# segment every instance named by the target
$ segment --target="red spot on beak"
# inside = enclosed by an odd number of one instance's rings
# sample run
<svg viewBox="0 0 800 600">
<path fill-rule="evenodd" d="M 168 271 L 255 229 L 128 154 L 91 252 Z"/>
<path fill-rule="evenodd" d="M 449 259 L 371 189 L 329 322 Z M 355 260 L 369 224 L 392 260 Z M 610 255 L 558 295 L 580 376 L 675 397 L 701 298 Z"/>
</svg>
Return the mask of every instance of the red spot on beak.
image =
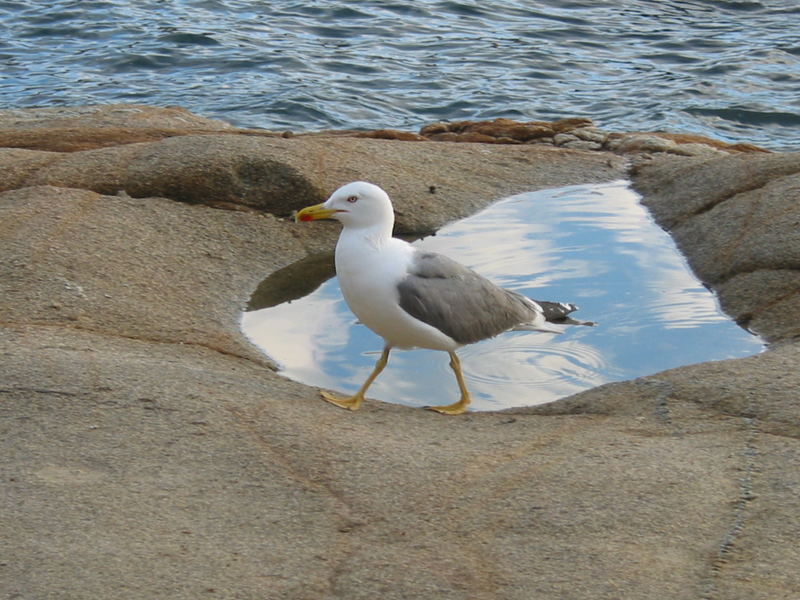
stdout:
<svg viewBox="0 0 800 600">
<path fill-rule="evenodd" d="M 302 214 L 304 215 L 301 215 L 299 220 L 305 222 L 307 222 L 313 220 L 313 218 L 311 215 L 307 214 Z"/>
</svg>

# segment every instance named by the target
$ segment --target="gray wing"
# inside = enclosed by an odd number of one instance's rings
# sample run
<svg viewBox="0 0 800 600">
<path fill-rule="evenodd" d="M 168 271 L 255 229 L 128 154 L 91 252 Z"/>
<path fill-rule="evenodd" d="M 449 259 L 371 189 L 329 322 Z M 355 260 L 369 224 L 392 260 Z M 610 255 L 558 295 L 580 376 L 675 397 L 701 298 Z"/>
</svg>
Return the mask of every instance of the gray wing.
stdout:
<svg viewBox="0 0 800 600">
<path fill-rule="evenodd" d="M 416 251 L 407 275 L 398 285 L 400 306 L 414 317 L 440 330 L 460 344 L 470 344 L 499 334 L 521 324 L 533 321 L 541 314 L 536 304 L 519 294 L 499 287 L 477 273 L 447 257 L 436 253 Z"/>
</svg>

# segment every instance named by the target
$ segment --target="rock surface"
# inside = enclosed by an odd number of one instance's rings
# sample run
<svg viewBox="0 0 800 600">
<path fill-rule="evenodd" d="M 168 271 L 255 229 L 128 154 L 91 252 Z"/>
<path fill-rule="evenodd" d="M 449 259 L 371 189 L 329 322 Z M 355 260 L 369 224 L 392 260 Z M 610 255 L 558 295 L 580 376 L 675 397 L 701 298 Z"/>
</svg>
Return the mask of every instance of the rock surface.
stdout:
<svg viewBox="0 0 800 600">
<path fill-rule="evenodd" d="M 735 317 L 772 341 L 771 349 L 755 357 L 690 366 L 600 387 L 546 406 L 452 418 L 372 401 L 355 414 L 319 402 L 315 389 L 281 378 L 241 336 L 237 319 L 251 292 L 266 275 L 334 243 L 336 227 L 301 227 L 281 218 L 297 206 L 318 200 L 343 181 L 361 177 L 386 186 L 397 200 L 403 231 L 434 228 L 503 195 L 527 189 L 625 177 L 626 162 L 615 154 L 526 144 L 431 143 L 341 136 L 247 136 L 220 126 L 179 133 L 187 114 L 179 110 L 174 121 L 153 108 L 162 136 L 118 138 L 120 144 L 68 152 L 11 148 L 0 152 L 0 368 L 0 478 L 0 597 L 235 599 L 387 598 L 643 598 L 771 599 L 800 597 L 800 421 L 797 410 L 800 370 L 797 224 L 799 155 L 729 153 L 688 158 L 667 151 L 639 161 L 630 173 L 655 217 L 672 232 L 693 265 Z M 108 142 L 98 130 L 134 128 L 125 118 L 105 126 L 103 110 L 81 110 L 85 130 Z M 51 131 L 39 112 L 31 116 L 45 141 L 63 130 L 57 121 Z"/>
<path fill-rule="evenodd" d="M 800 153 L 768 155 L 745 155 L 683 160 L 662 156 L 646 167 L 641 167 L 635 179 L 637 189 L 644 195 L 643 201 L 660 224 L 670 232 L 697 275 L 717 292 L 723 308 L 741 324 L 771 342 L 800 339 Z"/>
<path fill-rule="evenodd" d="M 201 117 L 179 107 L 163 108 L 139 105 L 107 105 L 101 106 L 67 107 L 13 110 L 0 110 L 0 147 L 7 147 L 69 152 L 139 142 L 156 140 L 177 135 L 204 132 L 234 132 L 237 128 L 221 121 Z"/>
<path fill-rule="evenodd" d="M 731 144 L 697 135 L 660 132 L 609 132 L 596 127 L 590 119 L 581 117 L 547 121 L 522 122 L 504 118 L 480 121 L 437 122 L 422 127 L 419 133 L 392 129 L 365 131 L 344 130 L 300 134 L 236 128 L 224 122 L 197 116 L 179 107 L 160 108 L 143 105 L 106 105 L 102 106 L 68 107 L 16 110 L 0 110 L 0 147 L 70 152 L 139 142 L 152 141 L 183 135 L 223 133 L 253 137 L 274 137 L 291 138 L 297 135 L 317 137 L 349 137 L 411 141 L 438 141 L 468 143 L 517 144 L 541 144 L 583 150 L 609 150 L 621 154 L 638 154 L 644 152 L 662 152 L 683 156 L 765 152 L 769 151 L 747 143 Z"/>
</svg>

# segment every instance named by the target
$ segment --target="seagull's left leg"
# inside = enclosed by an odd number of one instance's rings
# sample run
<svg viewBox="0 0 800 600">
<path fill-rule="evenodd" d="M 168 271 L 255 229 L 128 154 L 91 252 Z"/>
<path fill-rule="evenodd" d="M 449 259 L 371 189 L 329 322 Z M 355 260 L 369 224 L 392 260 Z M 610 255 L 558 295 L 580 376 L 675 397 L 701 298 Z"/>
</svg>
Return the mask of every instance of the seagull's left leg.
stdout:
<svg viewBox="0 0 800 600">
<path fill-rule="evenodd" d="M 454 351 L 449 351 L 450 359 L 450 366 L 454 371 L 459 387 L 461 394 L 460 400 L 452 404 L 443 406 L 431 406 L 426 408 L 443 414 L 456 415 L 465 412 L 471 400 L 469 392 L 464 381 L 459 358 L 457 356 Z"/>
<path fill-rule="evenodd" d="M 372 372 L 356 393 L 352 396 L 348 398 L 342 398 L 330 393 L 326 391 L 321 391 L 320 393 L 323 399 L 337 406 L 354 411 L 359 409 L 362 402 L 363 402 L 365 393 L 376 377 L 380 374 L 387 364 L 391 347 L 387 345 L 384 349 Z"/>
</svg>

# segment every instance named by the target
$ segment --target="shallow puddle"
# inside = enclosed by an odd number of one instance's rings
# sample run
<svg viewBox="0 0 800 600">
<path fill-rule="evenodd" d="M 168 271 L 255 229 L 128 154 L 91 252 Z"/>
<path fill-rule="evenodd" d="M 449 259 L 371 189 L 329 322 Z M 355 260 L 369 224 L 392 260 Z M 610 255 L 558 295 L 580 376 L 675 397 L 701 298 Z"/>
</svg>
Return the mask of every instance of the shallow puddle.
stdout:
<svg viewBox="0 0 800 600">
<path fill-rule="evenodd" d="M 545 403 L 608 382 L 632 378 L 691 363 L 744 356 L 761 352 L 763 343 L 733 323 L 719 309 L 715 298 L 693 275 L 668 234 L 656 226 L 625 181 L 576 186 L 525 193 L 501 201 L 467 219 L 448 225 L 433 236 L 414 242 L 419 247 L 447 254 L 500 284 L 535 299 L 571 302 L 580 306 L 575 318 L 598 322 L 596 327 L 572 326 L 562 335 L 514 331 L 458 350 L 467 382 L 473 396 L 473 410 L 492 410 Z M 335 276 L 310 291 L 332 271 L 332 255 L 307 258 L 300 266 L 273 274 L 254 294 L 249 311 L 243 314 L 242 327 L 247 337 L 281 365 L 283 375 L 307 384 L 352 394 L 371 371 L 383 341 L 356 320 L 343 301 Z M 458 389 L 445 352 L 393 350 L 388 366 L 369 390 L 368 397 L 415 406 L 449 403 L 458 399 Z"/>
</svg>

